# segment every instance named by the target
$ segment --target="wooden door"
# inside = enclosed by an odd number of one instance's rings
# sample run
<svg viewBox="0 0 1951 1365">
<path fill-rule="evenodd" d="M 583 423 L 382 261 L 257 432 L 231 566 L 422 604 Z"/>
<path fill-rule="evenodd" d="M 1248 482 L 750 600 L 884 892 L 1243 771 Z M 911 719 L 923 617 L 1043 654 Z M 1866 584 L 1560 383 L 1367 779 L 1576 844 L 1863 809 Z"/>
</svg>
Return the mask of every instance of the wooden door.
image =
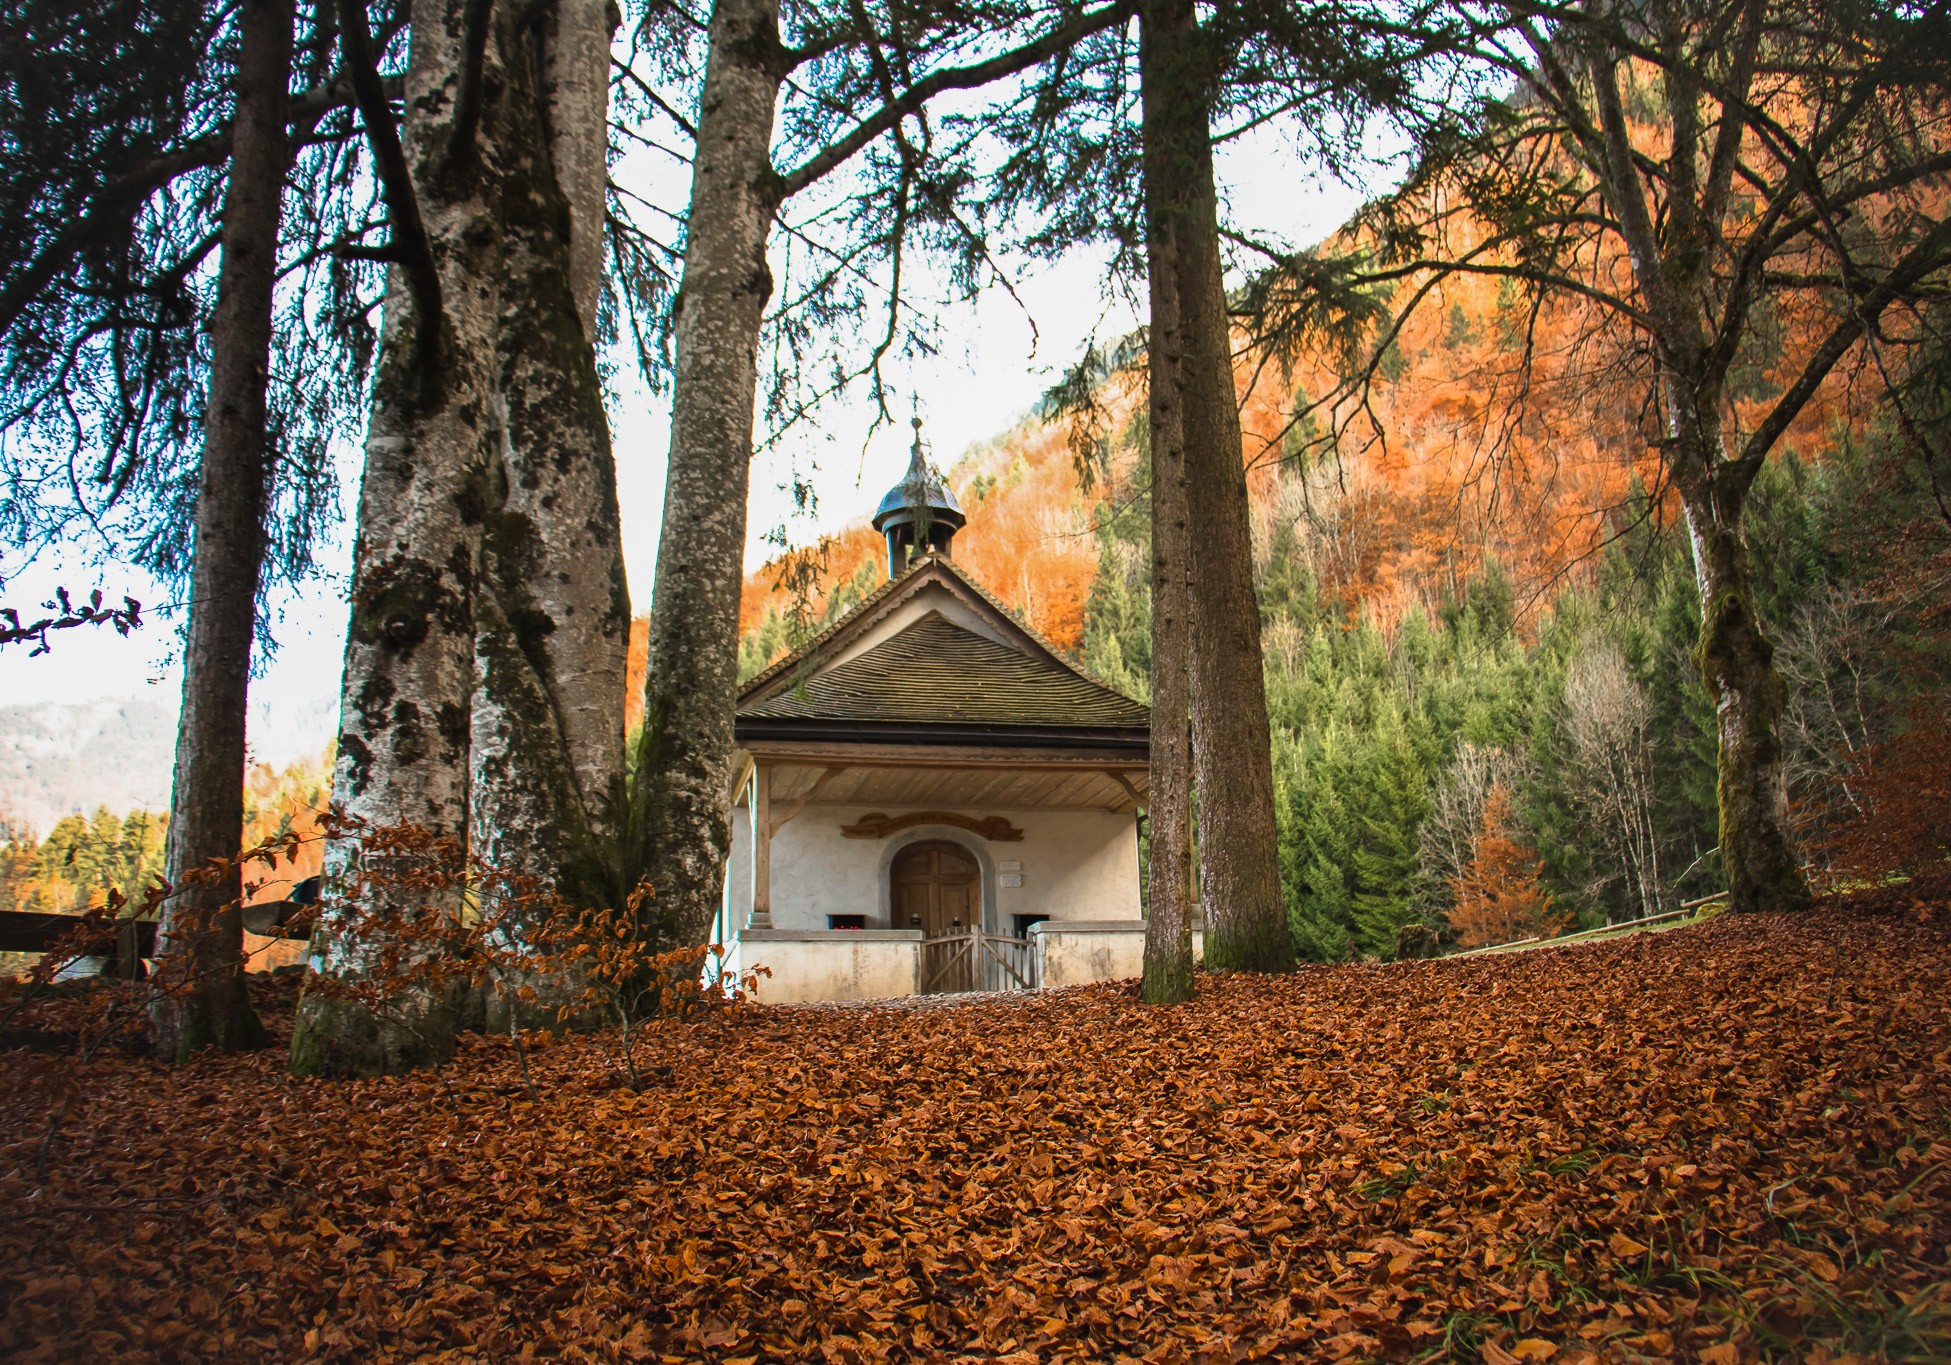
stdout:
<svg viewBox="0 0 1951 1365">
<path fill-rule="evenodd" d="M 979 870 L 973 857 L 959 846 L 941 840 L 914 844 L 898 852 L 891 869 L 891 909 L 894 928 L 921 928 L 926 937 L 937 937 L 970 927 L 981 914 Z"/>
</svg>

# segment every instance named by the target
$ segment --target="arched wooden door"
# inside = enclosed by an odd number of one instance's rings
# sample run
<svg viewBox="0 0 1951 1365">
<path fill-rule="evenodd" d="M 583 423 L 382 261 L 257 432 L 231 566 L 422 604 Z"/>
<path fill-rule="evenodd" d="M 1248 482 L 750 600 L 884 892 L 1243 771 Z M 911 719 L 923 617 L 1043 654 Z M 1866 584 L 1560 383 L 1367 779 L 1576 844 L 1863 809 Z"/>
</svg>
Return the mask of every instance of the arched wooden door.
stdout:
<svg viewBox="0 0 1951 1365">
<path fill-rule="evenodd" d="M 897 854 L 890 869 L 892 928 L 920 928 L 928 938 L 937 937 L 970 927 L 981 915 L 980 871 L 973 856 L 957 845 L 943 840 L 914 843 Z"/>
</svg>

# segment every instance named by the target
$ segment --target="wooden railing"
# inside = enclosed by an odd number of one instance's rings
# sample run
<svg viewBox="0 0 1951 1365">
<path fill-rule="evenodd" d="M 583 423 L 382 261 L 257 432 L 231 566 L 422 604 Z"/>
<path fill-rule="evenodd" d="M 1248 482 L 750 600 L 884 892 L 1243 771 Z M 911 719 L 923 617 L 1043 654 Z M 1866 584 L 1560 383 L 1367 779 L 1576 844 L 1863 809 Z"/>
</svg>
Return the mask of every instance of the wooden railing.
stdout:
<svg viewBox="0 0 1951 1365">
<path fill-rule="evenodd" d="M 921 993 L 932 994 L 983 991 L 1035 990 L 1040 986 L 1034 945 L 1027 940 L 991 934 L 978 925 L 923 941 L 921 948 Z"/>
</svg>

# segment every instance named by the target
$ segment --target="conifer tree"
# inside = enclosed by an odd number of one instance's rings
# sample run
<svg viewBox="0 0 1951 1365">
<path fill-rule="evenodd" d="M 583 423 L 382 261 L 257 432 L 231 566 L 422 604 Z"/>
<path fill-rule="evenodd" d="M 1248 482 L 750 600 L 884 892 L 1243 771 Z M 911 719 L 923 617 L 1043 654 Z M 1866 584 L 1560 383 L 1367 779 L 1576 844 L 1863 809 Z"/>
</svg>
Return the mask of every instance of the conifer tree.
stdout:
<svg viewBox="0 0 1951 1365">
<path fill-rule="evenodd" d="M 1140 64 L 1143 75 L 1146 236 L 1149 292 L 1148 404 L 1151 493 L 1151 729 L 1148 828 L 1148 901 L 1142 994 L 1147 1003 L 1164 1004 L 1188 1000 L 1193 992 L 1191 924 L 1195 892 L 1192 794 L 1195 756 L 1191 702 L 1193 673 L 1191 612 L 1194 606 L 1189 441 L 1208 434 L 1189 424 L 1191 367 L 1204 359 L 1188 333 L 1196 317 L 1189 311 L 1183 257 L 1199 248 L 1200 219 L 1187 202 L 1186 187 L 1196 185 L 1197 156 L 1210 145 L 1202 111 L 1195 124 L 1187 114 L 1200 106 L 1187 68 L 1196 60 L 1189 37 L 1191 6 L 1172 0 L 1151 0 L 1141 14 Z M 1208 913 L 1208 959 L 1213 951 L 1215 917 Z"/>
</svg>

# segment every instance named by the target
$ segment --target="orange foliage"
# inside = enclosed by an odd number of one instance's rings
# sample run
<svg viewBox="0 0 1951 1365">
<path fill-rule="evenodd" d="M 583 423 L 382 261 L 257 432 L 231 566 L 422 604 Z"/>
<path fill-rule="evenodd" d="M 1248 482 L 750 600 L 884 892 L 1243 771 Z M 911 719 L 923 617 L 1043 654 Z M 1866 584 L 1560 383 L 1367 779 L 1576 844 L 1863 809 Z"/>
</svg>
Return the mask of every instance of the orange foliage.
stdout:
<svg viewBox="0 0 1951 1365">
<path fill-rule="evenodd" d="M 963 458 L 949 473 L 949 480 L 968 517 L 967 526 L 956 536 L 953 552 L 958 565 L 1059 649 L 1074 651 L 1082 641 L 1085 605 L 1098 559 L 1089 517 L 1098 496 L 1080 488 L 1063 425 L 1029 421 L 991 446 Z M 851 579 L 865 563 L 883 561 L 886 544 L 863 518 L 825 542 L 817 587 L 805 607 L 818 617 L 832 588 Z M 745 577 L 740 614 L 740 634 L 750 633 L 769 615 L 793 610 L 792 588 L 782 580 L 781 562 L 775 561 Z M 632 678 L 641 680 L 642 658 L 633 631 Z"/>
<path fill-rule="evenodd" d="M 805 606 L 816 616 L 825 609 L 827 593 L 836 585 L 850 580 L 866 562 L 883 560 L 886 544 L 865 519 L 850 524 L 812 550 L 818 570 L 818 586 Z M 792 585 L 782 580 L 783 560 L 775 560 L 745 576 L 740 607 L 740 635 L 754 630 L 769 612 L 785 612 L 791 610 Z"/>
<path fill-rule="evenodd" d="M 1543 864 L 1533 849 L 1516 841 L 1508 791 L 1501 780 L 1493 783 L 1485 799 L 1478 832 L 1474 835 L 1471 867 L 1451 883 L 1455 901 L 1449 917 L 1464 947 L 1510 942 L 1541 933 L 1546 926 L 1551 900 L 1538 883 Z"/>
<path fill-rule="evenodd" d="M 1453 594 L 1491 558 L 1503 568 L 1527 617 L 1603 545 L 1635 482 L 1660 494 L 1655 516 L 1677 516 L 1677 504 L 1664 492 L 1645 360 L 1599 326 L 1592 307 L 1576 301 L 1548 301 L 1533 318 L 1527 303 L 1497 278 L 1453 277 L 1433 289 L 1403 329 L 1362 413 L 1348 413 L 1335 455 L 1323 455 L 1324 412 L 1297 424 L 1295 412 L 1337 388 L 1343 361 L 1325 352 L 1303 357 L 1290 372 L 1242 353 L 1236 372 L 1249 484 L 1260 529 L 1289 518 L 1326 596 L 1388 624 Z M 1098 556 L 1090 525 L 1101 491 L 1080 486 L 1063 424 L 1032 419 L 957 463 L 948 476 L 970 519 L 955 541 L 956 559 L 982 584 L 1060 648 L 1076 649 Z M 1840 371 L 1792 423 L 1779 448 L 1817 455 L 1834 425 L 1861 422 Z M 811 609 L 819 613 L 827 591 L 885 552 L 864 518 L 831 540 Z M 791 605 L 775 563 L 746 576 L 741 606 L 741 634 Z M 1780 353 L 1754 391 L 1776 389 L 1803 364 L 1811 331 L 1784 317 Z M 1143 403 L 1142 376 L 1103 395 L 1114 430 Z M 1737 416 L 1752 426 L 1761 400 L 1741 400 Z"/>
<path fill-rule="evenodd" d="M 1059 649 L 1074 651 L 1081 643 L 1086 602 L 1099 558 L 1088 514 L 1097 497 L 1081 491 L 1064 426 L 1038 422 L 1021 428 L 996 448 L 956 467 L 956 485 L 970 521 L 954 542 L 957 561 L 974 578 Z M 977 497 L 974 489 L 982 479 L 994 479 L 994 487 Z"/>
<path fill-rule="evenodd" d="M 647 667 L 649 616 L 645 615 L 633 618 L 630 625 L 627 649 L 625 715 L 626 734 L 635 730 L 641 724 L 644 708 L 644 689 Z"/>
<path fill-rule="evenodd" d="M 1659 484 L 1649 445 L 1639 428 L 1642 394 L 1634 383 L 1591 372 L 1597 363 L 1575 340 L 1590 320 L 1580 308 L 1544 309 L 1528 384 L 1520 373 L 1523 306 L 1501 298 L 1495 281 L 1460 277 L 1437 288 L 1405 325 L 1395 344 L 1396 360 L 1377 379 L 1366 414 L 1352 420 L 1325 467 L 1310 480 L 1303 516 L 1313 534 L 1315 567 L 1325 590 L 1352 608 L 1366 605 L 1385 623 L 1452 592 L 1493 557 L 1529 600 L 1601 545 L 1608 512 L 1625 502 L 1635 474 L 1651 487 Z M 1334 390 L 1340 375 L 1328 357 L 1316 357 L 1285 382 L 1274 368 L 1240 374 L 1243 430 L 1263 500 L 1275 482 L 1274 467 L 1291 458 L 1290 479 L 1324 458 L 1288 429 L 1296 410 Z M 1318 438 L 1328 422 L 1318 413 L 1307 435 Z M 1526 394 L 1520 417 L 1510 415 L 1520 389 Z"/>
<path fill-rule="evenodd" d="M 331 768 L 329 752 L 276 770 L 265 764 L 256 765 L 246 774 L 243 845 L 247 850 L 272 841 L 286 822 L 300 837 L 272 869 L 259 861 L 248 863 L 244 870 L 247 905 L 288 900 L 299 882 L 320 874 L 325 836 L 321 822 L 330 804 Z M 302 941 L 263 937 L 245 933 L 246 968 L 261 972 L 306 961 L 307 945 Z"/>
<path fill-rule="evenodd" d="M 1901 739 L 1873 750 L 1853 779 L 1862 811 L 1839 828 L 1823 847 L 1839 873 L 1877 879 L 1894 872 L 1916 873 L 1951 857 L 1951 733 L 1943 722 L 1943 695 L 1927 697 L 1914 708 L 1909 729 Z"/>
<path fill-rule="evenodd" d="M 1455 590 L 1492 557 L 1518 589 L 1521 607 L 1536 608 L 1567 571 L 1588 562 L 1610 533 L 1609 518 L 1627 502 L 1634 480 L 1657 492 L 1665 489 L 1658 458 L 1657 413 L 1647 403 L 1654 377 L 1643 360 L 1581 300 L 1550 300 L 1533 316 L 1520 293 L 1498 278 L 1458 275 L 1435 286 L 1403 327 L 1361 411 L 1341 410 L 1342 432 L 1328 451 L 1329 414 L 1323 409 L 1296 423 L 1295 413 L 1337 390 L 1343 362 L 1329 354 L 1308 355 L 1286 375 L 1275 365 L 1240 364 L 1236 376 L 1253 487 L 1263 505 L 1285 478 L 1313 467 L 1302 516 L 1313 535 L 1303 535 L 1325 590 L 1352 608 L 1367 606 L 1386 624 Z M 1816 455 L 1836 422 L 1856 423 L 1846 377 L 1840 372 L 1823 385 L 1786 432 L 1778 448 Z M 1806 361 L 1813 329 L 1800 329 L 1784 314 L 1780 353 L 1754 392 L 1778 392 Z M 1752 430 L 1765 400 L 1739 399 L 1738 420 Z M 1424 279 L 1405 280 L 1394 300 L 1399 305 Z M 1655 515 L 1678 516 L 1677 502 L 1663 497 Z"/>
</svg>

